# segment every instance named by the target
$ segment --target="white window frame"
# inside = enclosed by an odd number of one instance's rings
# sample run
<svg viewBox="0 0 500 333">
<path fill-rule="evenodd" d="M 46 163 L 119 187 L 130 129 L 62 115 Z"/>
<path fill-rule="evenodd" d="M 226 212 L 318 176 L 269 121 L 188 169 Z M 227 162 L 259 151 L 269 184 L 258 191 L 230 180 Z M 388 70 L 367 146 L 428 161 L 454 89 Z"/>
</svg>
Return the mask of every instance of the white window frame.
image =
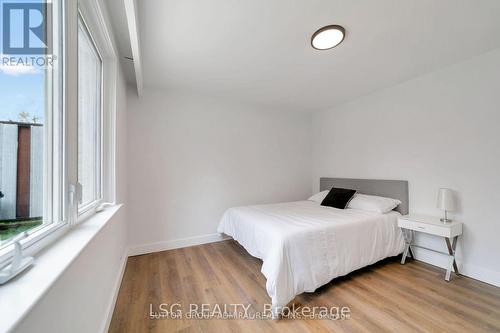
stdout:
<svg viewBox="0 0 500 333">
<path fill-rule="evenodd" d="M 44 158 L 43 174 L 44 178 L 44 201 L 50 199 L 49 203 L 44 203 L 43 218 L 51 221 L 27 231 L 28 236 L 20 242 L 27 255 L 31 255 L 37 252 L 63 234 L 69 229 L 69 212 L 67 203 L 66 186 L 68 180 L 66 168 L 68 154 L 65 144 L 67 140 L 67 113 L 70 108 L 69 99 L 67 95 L 68 89 L 67 81 L 71 64 L 70 51 L 70 44 L 68 40 L 71 30 L 68 21 L 68 15 L 71 11 L 71 2 L 60 1 L 52 3 L 54 11 L 47 15 L 58 14 L 52 16 L 53 28 L 53 54 L 56 58 L 53 74 L 46 77 L 47 90 L 46 107 L 51 111 L 50 116 L 46 118 L 44 137 L 44 144 L 49 158 Z M 11 259 L 14 245 L 8 243 L 0 248 L 0 267 Z M 60 44 L 55 42 L 63 40 Z"/>
<path fill-rule="evenodd" d="M 100 117 L 98 126 L 100 131 L 99 146 L 99 165 L 95 165 L 98 178 L 98 197 L 94 200 L 90 202 L 81 204 L 79 202 L 78 211 L 78 216 L 85 216 L 85 214 L 99 206 L 103 201 L 103 191 L 105 180 L 103 176 L 104 165 L 103 156 L 104 144 L 103 140 L 105 131 L 104 130 L 103 123 L 104 115 L 106 111 L 104 107 L 104 61 L 95 39 L 91 32 L 87 23 L 80 9 L 79 8 L 78 19 L 78 24 L 81 24 L 91 43 L 101 63 L 100 80 L 100 106 L 99 115 Z M 83 186 L 80 183 L 79 186 Z"/>
<path fill-rule="evenodd" d="M 88 0 L 70 1 L 60 0 L 62 18 L 56 23 L 61 25 L 62 47 L 56 55 L 63 62 L 59 69 L 58 80 L 62 80 L 61 89 L 52 92 L 48 107 L 53 107 L 57 103 L 64 109 L 63 118 L 56 121 L 62 121 L 62 142 L 55 142 L 52 136 L 52 127 L 47 130 L 46 142 L 59 147 L 57 154 L 62 154 L 61 165 L 57 172 L 62 174 L 60 181 L 54 182 L 52 175 L 55 167 L 51 161 L 46 163 L 44 167 L 44 182 L 51 182 L 44 185 L 44 200 L 50 197 L 50 205 L 44 204 L 44 217 L 55 218 L 54 212 L 60 211 L 59 220 L 33 229 L 28 232 L 29 236 L 20 242 L 26 255 L 33 255 L 61 237 L 75 225 L 89 218 L 95 213 L 95 209 L 89 210 L 82 214 L 78 214 L 77 200 L 71 198 L 71 185 L 76 185 L 78 178 L 77 168 L 78 164 L 77 156 L 78 138 L 77 134 L 78 88 L 78 19 L 80 13 L 84 19 L 101 52 L 103 63 L 102 99 L 103 103 L 103 116 L 101 126 L 103 132 L 101 152 L 102 156 L 102 200 L 113 204 L 116 203 L 116 177 L 115 173 L 116 139 L 116 90 L 118 67 L 117 57 L 114 44 L 98 0 Z M 10 244 L 0 248 L 0 268 L 11 259 L 14 246 Z M 59 197 L 53 197 L 52 187 L 56 186 L 61 189 Z M 63 96 L 58 96 L 58 91 Z"/>
<path fill-rule="evenodd" d="M 118 67 L 117 54 L 116 55 L 113 39 L 107 26 L 98 1 L 96 0 L 79 0 L 78 7 L 78 16 L 82 19 L 102 61 L 101 100 L 102 109 L 101 122 L 101 190 L 101 199 L 81 208 L 76 219 L 76 223 L 82 222 L 95 213 L 95 209 L 102 203 L 116 203 L 116 182 L 115 167 L 116 145 L 116 91 Z M 76 159 L 76 169 L 78 165 L 78 161 Z M 77 176 L 75 185 L 78 179 Z"/>
</svg>

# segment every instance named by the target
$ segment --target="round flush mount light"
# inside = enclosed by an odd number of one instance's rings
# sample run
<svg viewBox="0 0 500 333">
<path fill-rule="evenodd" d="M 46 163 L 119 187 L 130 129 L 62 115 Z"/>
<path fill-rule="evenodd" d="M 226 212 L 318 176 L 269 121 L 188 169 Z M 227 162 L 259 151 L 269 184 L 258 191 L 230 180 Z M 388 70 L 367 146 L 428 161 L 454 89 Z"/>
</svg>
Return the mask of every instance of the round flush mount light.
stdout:
<svg viewBox="0 0 500 333">
<path fill-rule="evenodd" d="M 336 25 L 330 25 L 321 28 L 314 33 L 311 38 L 311 46 L 318 50 L 327 50 L 335 47 L 341 43 L 344 39 L 345 35 L 345 30 L 342 26 Z"/>
</svg>

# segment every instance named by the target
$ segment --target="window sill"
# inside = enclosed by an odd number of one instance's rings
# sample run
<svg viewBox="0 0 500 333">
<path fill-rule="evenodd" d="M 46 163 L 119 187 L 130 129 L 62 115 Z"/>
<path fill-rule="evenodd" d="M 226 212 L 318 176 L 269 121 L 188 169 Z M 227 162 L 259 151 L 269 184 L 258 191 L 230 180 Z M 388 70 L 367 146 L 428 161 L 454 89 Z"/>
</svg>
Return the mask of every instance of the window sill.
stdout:
<svg viewBox="0 0 500 333">
<path fill-rule="evenodd" d="M 6 284 L 0 287 L 0 331 L 10 331 L 18 324 L 79 255 L 88 244 L 99 232 L 115 214 L 119 210 L 122 205 L 114 205 L 101 212 L 94 215 L 84 222 L 78 225 L 69 231 L 54 243 L 43 250 L 35 256 L 35 264 L 30 268 Z"/>
</svg>

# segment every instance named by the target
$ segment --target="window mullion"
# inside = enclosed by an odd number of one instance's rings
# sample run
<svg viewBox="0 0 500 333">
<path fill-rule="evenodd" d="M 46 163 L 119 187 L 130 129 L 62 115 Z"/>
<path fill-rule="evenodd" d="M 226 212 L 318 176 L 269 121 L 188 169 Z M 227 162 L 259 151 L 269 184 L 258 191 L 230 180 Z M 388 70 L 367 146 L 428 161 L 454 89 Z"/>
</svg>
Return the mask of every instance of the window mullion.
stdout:
<svg viewBox="0 0 500 333">
<path fill-rule="evenodd" d="M 65 52 L 65 100 L 64 104 L 65 110 L 65 146 L 66 150 L 65 167 L 64 167 L 66 179 L 64 188 L 65 192 L 64 200 L 65 212 L 65 219 L 71 223 L 75 223 L 77 219 L 77 201 L 75 196 L 71 203 L 70 193 L 72 186 L 76 188 L 78 177 L 78 10 L 77 1 L 65 1 L 66 9 L 66 32 L 65 41 L 66 39 Z"/>
</svg>

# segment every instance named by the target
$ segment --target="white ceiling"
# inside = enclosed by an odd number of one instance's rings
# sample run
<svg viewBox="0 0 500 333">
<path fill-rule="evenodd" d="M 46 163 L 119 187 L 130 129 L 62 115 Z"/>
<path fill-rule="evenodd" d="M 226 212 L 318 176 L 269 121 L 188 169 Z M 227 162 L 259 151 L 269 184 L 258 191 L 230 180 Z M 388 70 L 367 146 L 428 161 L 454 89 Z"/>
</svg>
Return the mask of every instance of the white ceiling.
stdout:
<svg viewBox="0 0 500 333">
<path fill-rule="evenodd" d="M 312 111 L 335 105 L 436 69 L 469 58 L 500 46 L 500 1 L 494 0 L 265 0 L 138 0 L 139 27 L 145 87 L 191 89 L 213 95 L 291 110 Z M 310 36 L 317 29 L 328 24 L 338 24 L 345 27 L 347 34 L 343 44 L 331 50 L 319 51 L 310 47 Z"/>
</svg>

